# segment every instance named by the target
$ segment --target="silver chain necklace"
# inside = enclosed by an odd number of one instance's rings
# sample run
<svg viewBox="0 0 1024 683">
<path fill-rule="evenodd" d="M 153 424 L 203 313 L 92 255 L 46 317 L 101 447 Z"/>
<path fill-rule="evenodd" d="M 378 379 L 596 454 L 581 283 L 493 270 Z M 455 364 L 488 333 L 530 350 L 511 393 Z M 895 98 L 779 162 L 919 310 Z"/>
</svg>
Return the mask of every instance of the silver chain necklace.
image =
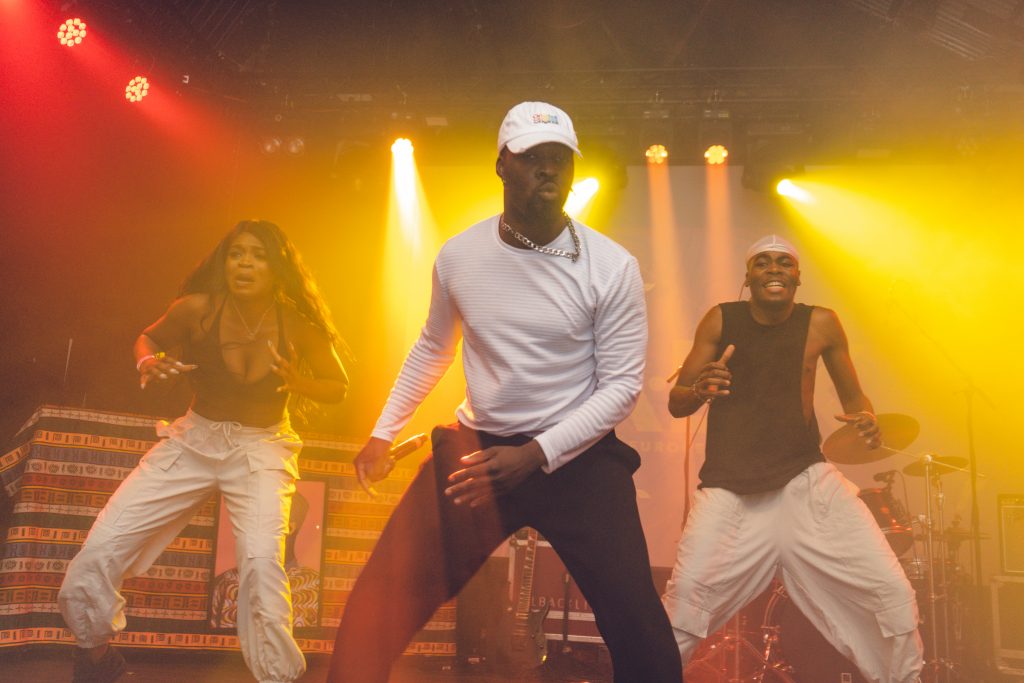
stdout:
<svg viewBox="0 0 1024 683">
<path fill-rule="evenodd" d="M 501 228 L 507 231 L 520 242 L 531 249 L 544 254 L 564 257 L 575 263 L 581 254 L 581 250 L 580 241 L 571 218 L 563 212 L 563 217 L 569 230 L 574 245 L 575 253 L 571 253 L 565 250 L 556 248 L 538 245 L 527 237 L 514 229 L 506 222 L 502 213 L 499 221 Z"/>
<path fill-rule="evenodd" d="M 248 341 L 254 341 L 256 337 L 259 333 L 266 318 L 270 311 L 275 306 L 272 303 L 264 312 L 257 323 L 254 330 L 250 328 L 233 297 L 229 296 L 232 305 L 236 313 L 240 319 L 246 331 Z"/>
</svg>

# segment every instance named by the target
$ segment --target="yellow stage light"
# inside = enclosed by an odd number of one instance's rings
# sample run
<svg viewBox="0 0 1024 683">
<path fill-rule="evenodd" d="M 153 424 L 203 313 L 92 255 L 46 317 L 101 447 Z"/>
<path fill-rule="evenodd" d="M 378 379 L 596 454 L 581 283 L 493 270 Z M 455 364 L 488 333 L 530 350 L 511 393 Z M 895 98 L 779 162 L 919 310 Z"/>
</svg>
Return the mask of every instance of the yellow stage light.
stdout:
<svg viewBox="0 0 1024 683">
<path fill-rule="evenodd" d="M 599 189 L 599 181 L 595 178 L 590 177 L 578 182 L 574 184 L 565 204 L 564 210 L 570 216 L 574 218 L 578 218 L 583 210 L 587 205 Z"/>
<path fill-rule="evenodd" d="M 392 145 L 391 148 L 392 153 L 396 156 L 405 155 L 411 156 L 413 154 L 414 148 L 411 140 L 404 138 L 397 138 Z"/>
<path fill-rule="evenodd" d="M 409 243 L 418 245 L 420 241 L 419 228 L 419 201 L 417 195 L 417 177 L 413 153 L 413 146 L 410 140 L 406 138 L 397 138 L 391 147 L 393 176 L 392 177 L 394 198 L 396 202 L 398 224 L 404 237 Z"/>
<path fill-rule="evenodd" d="M 778 182 L 776 186 L 776 192 L 780 195 L 805 204 L 814 202 L 813 197 L 810 192 L 794 183 L 788 179 L 783 179 Z"/>
<path fill-rule="evenodd" d="M 659 144 L 655 144 L 648 147 L 645 153 L 645 155 L 649 164 L 663 164 L 667 162 L 668 156 L 668 149 L 663 145 Z"/>
<path fill-rule="evenodd" d="M 714 165 L 723 164 L 728 156 L 728 149 L 722 145 L 716 144 L 708 147 L 704 154 L 705 159 L 707 164 Z"/>
</svg>

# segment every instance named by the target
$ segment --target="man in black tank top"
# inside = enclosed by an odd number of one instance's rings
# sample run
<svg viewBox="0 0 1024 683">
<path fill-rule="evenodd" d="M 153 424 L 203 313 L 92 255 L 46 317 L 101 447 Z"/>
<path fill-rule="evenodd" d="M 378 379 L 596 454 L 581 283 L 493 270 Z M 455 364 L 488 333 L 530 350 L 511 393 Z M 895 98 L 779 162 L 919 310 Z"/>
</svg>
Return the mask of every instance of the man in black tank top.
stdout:
<svg viewBox="0 0 1024 683">
<path fill-rule="evenodd" d="M 669 397 L 669 409 L 674 417 L 688 416 L 709 403 L 706 455 L 695 500 L 679 545 L 676 563 L 663 598 L 685 663 L 699 643 L 780 576 L 792 601 L 832 645 L 853 662 L 868 681 L 902 683 L 917 681 L 923 663 L 915 594 L 885 538 L 854 486 L 823 458 L 813 405 L 814 379 L 819 358 L 823 360 L 845 412 L 835 419 L 854 425 L 871 448 L 881 445 L 881 437 L 871 404 L 860 387 L 842 327 L 833 310 L 794 303 L 800 280 L 797 252 L 792 245 L 773 234 L 756 242 L 748 251 L 745 285 L 750 288 L 750 300 L 716 305 L 700 321 L 693 344 Z"/>
</svg>

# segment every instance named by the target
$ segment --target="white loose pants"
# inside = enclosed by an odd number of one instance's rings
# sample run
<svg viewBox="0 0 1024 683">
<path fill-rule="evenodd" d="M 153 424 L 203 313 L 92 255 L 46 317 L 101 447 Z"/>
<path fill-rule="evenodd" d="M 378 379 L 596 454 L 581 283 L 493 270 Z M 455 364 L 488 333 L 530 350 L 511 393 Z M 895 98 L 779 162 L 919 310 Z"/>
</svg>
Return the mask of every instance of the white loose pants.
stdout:
<svg viewBox="0 0 1024 683">
<path fill-rule="evenodd" d="M 243 426 L 234 422 L 213 422 L 190 411 L 172 424 L 161 423 L 157 431 L 163 438 L 145 456 L 112 496 L 96 520 L 80 552 L 70 564 L 58 597 L 60 609 L 79 646 L 87 649 L 104 644 L 125 627 L 125 600 L 119 592 L 123 580 L 144 573 L 214 491 L 221 491 L 236 539 L 239 574 L 238 631 L 243 656 L 252 674 L 263 683 L 287 683 L 300 677 L 305 671 L 305 660 L 292 635 L 291 593 L 283 565 L 284 545 L 295 486 L 300 440 L 286 422 L 264 429 Z"/>
<path fill-rule="evenodd" d="M 910 683 L 917 680 L 923 664 L 923 647 L 917 631 L 918 615 L 915 593 L 870 511 L 857 496 L 858 490 L 830 463 L 815 463 L 795 477 L 783 488 L 768 492 L 742 495 L 718 488 L 699 489 L 678 547 L 676 563 L 663 599 L 685 664 L 701 640 L 719 629 L 734 614 L 767 588 L 778 572 L 793 602 L 839 652 L 852 661 L 869 681 L 876 683 Z"/>
</svg>

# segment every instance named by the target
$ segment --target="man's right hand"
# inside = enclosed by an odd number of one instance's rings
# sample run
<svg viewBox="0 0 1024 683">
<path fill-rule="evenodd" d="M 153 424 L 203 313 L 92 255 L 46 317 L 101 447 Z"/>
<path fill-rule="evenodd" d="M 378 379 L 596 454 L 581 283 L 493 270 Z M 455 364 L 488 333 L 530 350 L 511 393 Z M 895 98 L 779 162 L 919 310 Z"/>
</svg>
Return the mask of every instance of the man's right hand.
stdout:
<svg viewBox="0 0 1024 683">
<path fill-rule="evenodd" d="M 706 364 L 701 370 L 693 385 L 693 393 L 703 400 L 711 399 L 717 396 L 726 396 L 730 393 L 729 388 L 732 376 L 727 364 L 735 350 L 735 345 L 729 344 L 725 349 L 722 355 L 718 360 Z"/>
<path fill-rule="evenodd" d="M 363 489 L 369 492 L 373 491 L 370 482 L 375 482 L 385 478 L 390 472 L 394 464 L 390 456 L 391 442 L 380 438 L 371 437 L 355 457 L 353 461 L 358 481 Z"/>
</svg>

